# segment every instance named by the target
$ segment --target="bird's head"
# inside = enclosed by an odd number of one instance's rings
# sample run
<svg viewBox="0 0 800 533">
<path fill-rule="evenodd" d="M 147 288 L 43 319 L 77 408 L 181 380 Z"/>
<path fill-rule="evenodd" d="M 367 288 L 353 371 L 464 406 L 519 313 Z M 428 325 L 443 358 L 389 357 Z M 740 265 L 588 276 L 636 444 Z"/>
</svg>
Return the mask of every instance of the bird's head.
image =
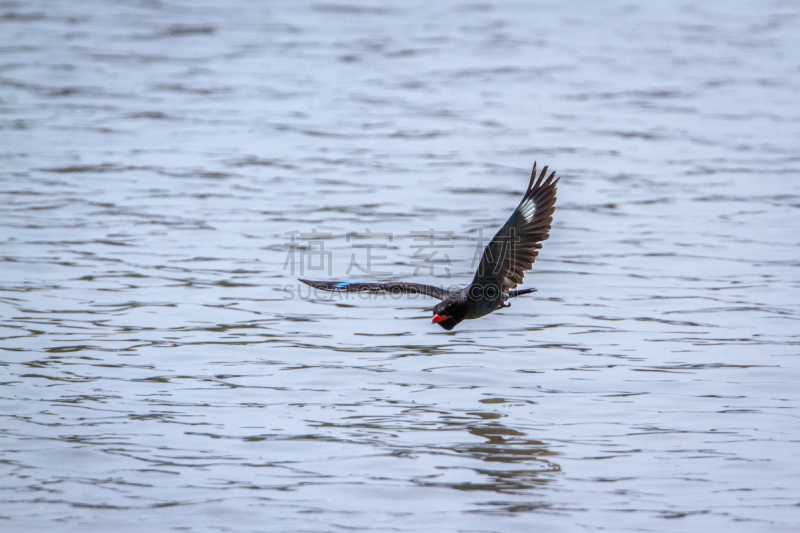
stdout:
<svg viewBox="0 0 800 533">
<path fill-rule="evenodd" d="M 465 318 L 467 310 L 464 300 L 455 299 L 446 299 L 432 308 L 434 314 L 432 323 L 439 325 L 448 331 L 452 329 Z"/>
</svg>

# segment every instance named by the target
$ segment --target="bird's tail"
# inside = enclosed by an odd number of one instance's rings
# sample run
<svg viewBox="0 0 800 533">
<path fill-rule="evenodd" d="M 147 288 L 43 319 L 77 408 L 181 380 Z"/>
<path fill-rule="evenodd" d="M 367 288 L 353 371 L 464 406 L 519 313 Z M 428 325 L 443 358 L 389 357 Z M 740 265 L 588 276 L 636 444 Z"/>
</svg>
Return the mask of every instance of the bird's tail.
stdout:
<svg viewBox="0 0 800 533">
<path fill-rule="evenodd" d="M 538 290 L 535 288 L 526 288 L 528 289 L 513 290 L 509 291 L 508 295 L 508 299 L 531 293 L 535 292 Z"/>
</svg>

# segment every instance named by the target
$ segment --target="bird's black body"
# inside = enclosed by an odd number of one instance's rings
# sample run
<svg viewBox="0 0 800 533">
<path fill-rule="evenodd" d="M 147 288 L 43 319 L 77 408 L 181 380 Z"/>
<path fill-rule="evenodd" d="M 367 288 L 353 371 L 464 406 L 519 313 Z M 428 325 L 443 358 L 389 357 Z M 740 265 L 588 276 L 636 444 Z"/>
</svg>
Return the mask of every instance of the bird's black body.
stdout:
<svg viewBox="0 0 800 533">
<path fill-rule="evenodd" d="M 433 308 L 434 322 L 447 330 L 451 330 L 464 319 L 477 319 L 503 307 L 509 307 L 505 300 L 536 291 L 532 289 L 513 290 L 523 280 L 524 272 L 531 269 L 543 241 L 548 238 L 555 209 L 557 180 L 554 172 L 547 176 L 547 166 L 543 169 L 537 180 L 536 164 L 534 164 L 530 184 L 521 202 L 503 227 L 486 247 L 474 279 L 470 285 L 460 290 L 450 290 L 423 284 L 400 282 L 340 282 L 299 280 L 317 289 L 348 292 L 375 291 L 412 294 L 422 294 L 443 300 Z"/>
</svg>

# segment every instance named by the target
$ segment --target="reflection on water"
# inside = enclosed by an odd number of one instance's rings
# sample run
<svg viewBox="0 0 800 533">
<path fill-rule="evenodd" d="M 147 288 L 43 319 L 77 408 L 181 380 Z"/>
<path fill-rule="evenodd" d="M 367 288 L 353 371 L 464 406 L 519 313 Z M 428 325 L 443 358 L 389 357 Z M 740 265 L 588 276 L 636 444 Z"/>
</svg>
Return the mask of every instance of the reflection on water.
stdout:
<svg viewBox="0 0 800 533">
<path fill-rule="evenodd" d="M 783 3 L 688 5 L 670 3 L 474 4 L 440 1 L 387 6 L 368 3 L 227 3 L 186 0 L 164 4 L 0 2 L 1 264 L 0 290 L 2 523 L 10 530 L 134 531 L 144 529 L 195 531 L 596 531 L 793 531 L 798 520 L 797 411 L 798 303 L 798 72 L 789 61 L 798 48 L 797 7 Z M 373 268 L 407 280 L 416 271 L 414 232 L 450 231 L 449 264 L 433 263 L 438 285 L 468 283 L 476 239 L 497 229 L 516 205 L 534 159 L 562 174 L 553 231 L 525 284 L 540 291 L 451 333 L 430 324 L 430 299 L 344 299 L 302 294 L 287 267 L 287 234 L 317 230 L 332 261 L 309 278 L 368 279 L 350 260 L 364 264 L 367 244 L 381 244 Z M 425 267 L 418 281 L 433 282 Z"/>
</svg>

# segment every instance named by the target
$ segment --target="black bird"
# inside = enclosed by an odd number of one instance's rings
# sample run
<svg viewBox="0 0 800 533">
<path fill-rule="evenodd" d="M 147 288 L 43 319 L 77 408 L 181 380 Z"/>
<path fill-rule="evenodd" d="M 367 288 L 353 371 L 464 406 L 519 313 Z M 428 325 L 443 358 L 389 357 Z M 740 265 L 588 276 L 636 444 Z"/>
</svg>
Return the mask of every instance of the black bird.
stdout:
<svg viewBox="0 0 800 533">
<path fill-rule="evenodd" d="M 505 303 L 508 299 L 537 291 L 535 288 L 512 290 L 523 281 L 525 271 L 530 270 L 542 246 L 541 242 L 548 239 L 555 207 L 557 180 L 553 171 L 547 178 L 547 166 L 543 169 L 537 180 L 536 163 L 534 163 L 530 183 L 522 200 L 503 227 L 486 247 L 472 283 L 463 289 L 451 290 L 417 283 L 395 282 L 343 282 L 299 280 L 315 288 L 330 291 L 354 292 L 369 291 L 415 294 L 422 294 L 443 300 L 433 308 L 433 322 L 450 331 L 464 319 L 475 319 L 510 305 Z"/>
</svg>

